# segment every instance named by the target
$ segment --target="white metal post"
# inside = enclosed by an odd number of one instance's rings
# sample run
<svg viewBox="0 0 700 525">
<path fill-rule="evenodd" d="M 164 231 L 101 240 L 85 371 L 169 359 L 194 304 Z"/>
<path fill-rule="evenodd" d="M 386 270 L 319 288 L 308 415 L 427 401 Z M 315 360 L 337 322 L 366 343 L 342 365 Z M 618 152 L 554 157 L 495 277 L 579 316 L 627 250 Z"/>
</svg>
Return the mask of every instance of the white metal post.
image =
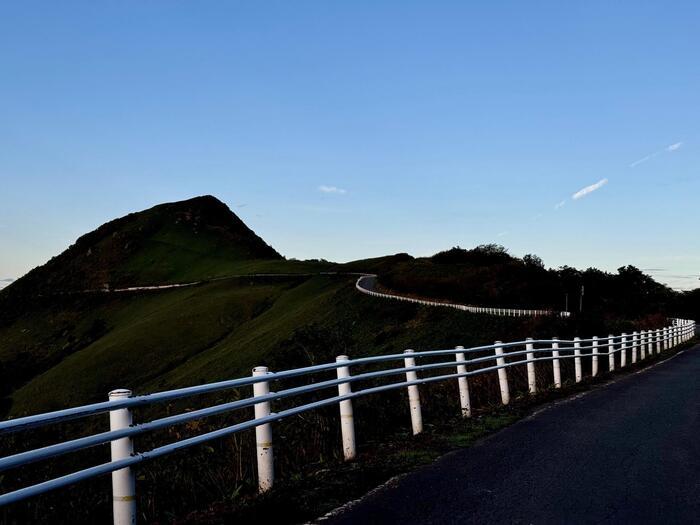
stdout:
<svg viewBox="0 0 700 525">
<path fill-rule="evenodd" d="M 637 358 L 638 336 L 638 332 L 634 331 L 632 335 L 632 352 L 631 361 L 633 365 L 637 362 Z"/>
<path fill-rule="evenodd" d="M 526 356 L 527 360 L 526 368 L 527 366 L 528 388 L 530 394 L 535 394 L 537 391 L 536 377 L 536 373 L 534 357 L 534 346 L 532 342 L 533 338 L 527 338 L 526 348 L 527 352 Z"/>
<path fill-rule="evenodd" d="M 555 388 L 562 388 L 561 376 L 561 372 L 559 356 L 559 345 L 558 338 L 554 337 L 552 345 L 552 353 L 553 379 Z"/>
<path fill-rule="evenodd" d="M 609 371 L 611 372 L 615 370 L 614 341 L 614 337 L 611 333 L 608 337 L 608 350 L 609 354 L 608 358 L 609 364 Z"/>
<path fill-rule="evenodd" d="M 670 346 L 669 344 L 668 337 L 668 329 L 669 328 L 665 327 L 662 330 L 662 334 L 663 348 L 664 350 L 668 350 Z"/>
<path fill-rule="evenodd" d="M 599 365 L 598 361 L 599 357 L 598 356 L 598 337 L 594 335 L 592 343 L 592 363 L 591 372 L 593 377 L 596 377 L 598 374 L 598 369 Z"/>
<path fill-rule="evenodd" d="M 626 366 L 627 362 L 627 353 L 626 349 L 627 345 L 626 344 L 627 340 L 626 333 L 622 333 L 620 352 L 620 368 L 624 368 Z"/>
<path fill-rule="evenodd" d="M 498 367 L 503 367 L 497 370 L 498 374 L 500 391 L 503 405 L 508 405 L 510 400 L 509 386 L 506 368 L 503 368 L 505 364 L 505 360 L 503 356 L 503 350 L 502 346 L 497 346 L 503 343 L 500 341 L 496 341 L 495 353 L 496 357 L 496 363 Z"/>
<path fill-rule="evenodd" d="M 646 330 L 647 346 L 647 357 L 651 358 L 652 356 L 653 358 L 653 332 L 652 330 L 648 330 L 647 332 Z"/>
<path fill-rule="evenodd" d="M 646 331 L 642 330 L 640 333 L 640 360 L 644 360 L 646 357 Z"/>
<path fill-rule="evenodd" d="M 582 368 L 580 342 L 580 338 L 575 336 L 574 341 L 574 353 L 575 359 L 574 357 L 575 367 L 575 379 L 576 383 L 581 382 L 582 378 Z"/>
<path fill-rule="evenodd" d="M 458 378 L 458 383 L 460 399 L 460 403 L 462 416 L 466 418 L 471 417 L 471 409 L 469 388 L 467 376 Z M 468 372 L 465 364 L 457 364 L 457 374 L 464 374 Z M 465 362 L 465 354 L 462 352 L 456 352 L 455 357 L 457 362 Z M 464 346 L 457 346 L 457 350 L 463 350 Z"/>
<path fill-rule="evenodd" d="M 344 460 L 349 461 L 354 460 L 356 456 L 356 447 L 354 421 L 353 407 L 352 400 L 348 399 L 339 402 L 340 420 L 341 431 Z M 352 393 L 351 384 L 348 382 L 338 384 L 338 390 L 339 396 L 344 396 Z M 337 367 L 337 379 L 343 379 L 350 377 L 349 366 Z M 348 355 L 341 355 L 336 358 L 337 363 L 349 361 Z"/>
<path fill-rule="evenodd" d="M 272 488 L 274 481 L 274 459 L 272 439 L 272 430 L 270 422 L 256 427 L 256 444 L 258 476 L 258 488 L 260 493 L 265 492 Z M 264 401 L 254 405 L 254 409 L 255 419 L 259 419 L 269 416 L 271 412 L 269 401 Z M 264 396 L 270 393 L 268 381 L 253 383 L 253 393 L 254 397 Z M 253 369 L 253 377 L 264 376 L 268 374 L 268 367 L 260 366 Z"/>
<path fill-rule="evenodd" d="M 422 416 L 420 398 L 418 386 L 414 384 L 407 387 L 408 393 L 411 419 L 413 435 L 420 434 L 423 430 Z M 406 382 L 413 382 L 418 380 L 417 373 L 414 371 L 406 371 Z M 415 368 L 415 357 L 405 357 L 404 362 L 406 368 Z M 415 352 L 410 349 L 404 351 L 405 354 L 409 356 Z"/>
<path fill-rule="evenodd" d="M 135 525 L 136 519 L 135 472 L 130 466 L 122 469 L 112 472 L 113 510 L 113 519 L 114 525 Z M 130 436 L 111 441 L 111 460 L 115 461 L 130 457 L 133 453 L 133 442 Z M 109 412 L 111 432 L 132 426 L 132 414 L 128 408 L 122 408 Z M 131 396 L 132 391 L 124 389 L 118 389 L 109 392 L 108 397 L 109 401 L 118 401 Z"/>
<path fill-rule="evenodd" d="M 673 326 L 669 326 L 667 330 L 667 335 L 669 342 L 669 349 L 672 349 L 674 346 L 674 337 L 673 339 L 674 334 L 673 330 Z"/>
<path fill-rule="evenodd" d="M 662 350 L 661 332 L 660 328 L 655 330 L 656 348 L 657 354 L 660 354 Z"/>
</svg>

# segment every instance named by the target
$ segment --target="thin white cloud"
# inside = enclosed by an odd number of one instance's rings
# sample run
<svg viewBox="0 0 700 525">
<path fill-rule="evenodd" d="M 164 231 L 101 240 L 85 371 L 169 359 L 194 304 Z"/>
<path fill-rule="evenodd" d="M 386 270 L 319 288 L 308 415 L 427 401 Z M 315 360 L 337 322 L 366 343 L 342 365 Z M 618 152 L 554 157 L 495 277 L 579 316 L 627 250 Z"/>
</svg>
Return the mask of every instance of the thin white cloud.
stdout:
<svg viewBox="0 0 700 525">
<path fill-rule="evenodd" d="M 633 162 L 629 165 L 630 168 L 634 168 L 634 167 L 647 161 L 653 158 L 658 155 L 658 151 L 657 153 L 650 154 L 644 157 Z"/>
<path fill-rule="evenodd" d="M 347 190 L 334 186 L 322 185 L 318 187 L 318 190 L 323 193 L 330 194 L 346 194 Z"/>
<path fill-rule="evenodd" d="M 633 168 L 656 157 L 665 151 L 671 153 L 676 151 L 682 147 L 684 143 L 681 141 L 669 145 L 662 150 L 657 151 L 643 157 L 629 164 L 629 168 Z"/>
<path fill-rule="evenodd" d="M 509 232 L 507 231 L 502 231 L 497 234 L 498 237 L 504 237 L 504 236 L 508 235 Z"/>
<path fill-rule="evenodd" d="M 556 210 L 560 209 L 566 205 L 566 200 L 563 200 L 554 205 L 554 209 Z"/>
<path fill-rule="evenodd" d="M 599 189 L 608 183 L 608 179 L 605 178 L 591 185 L 585 187 L 573 194 L 572 197 L 573 200 L 577 200 L 584 197 L 593 192 Z"/>
</svg>

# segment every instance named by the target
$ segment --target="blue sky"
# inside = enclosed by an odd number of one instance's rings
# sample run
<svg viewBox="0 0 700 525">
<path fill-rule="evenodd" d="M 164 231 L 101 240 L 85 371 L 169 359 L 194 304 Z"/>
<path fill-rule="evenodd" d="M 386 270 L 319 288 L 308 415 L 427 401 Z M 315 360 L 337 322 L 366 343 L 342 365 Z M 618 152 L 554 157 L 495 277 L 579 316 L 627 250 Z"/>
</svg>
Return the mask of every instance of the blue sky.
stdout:
<svg viewBox="0 0 700 525">
<path fill-rule="evenodd" d="M 348 260 L 397 252 L 426 255 L 451 246 L 498 242 L 515 254 L 538 253 L 550 267 L 564 264 L 613 270 L 624 264 L 635 264 L 675 287 L 696 287 L 700 266 L 700 245 L 697 241 L 700 150 L 699 4 L 692 2 L 220 2 L 22 2 L 0 3 L 0 279 L 15 278 L 66 248 L 76 237 L 115 217 L 159 203 L 208 193 L 219 197 L 269 242 L 288 257 Z M 597 188 L 574 200 L 573 194 L 597 184 Z"/>
</svg>

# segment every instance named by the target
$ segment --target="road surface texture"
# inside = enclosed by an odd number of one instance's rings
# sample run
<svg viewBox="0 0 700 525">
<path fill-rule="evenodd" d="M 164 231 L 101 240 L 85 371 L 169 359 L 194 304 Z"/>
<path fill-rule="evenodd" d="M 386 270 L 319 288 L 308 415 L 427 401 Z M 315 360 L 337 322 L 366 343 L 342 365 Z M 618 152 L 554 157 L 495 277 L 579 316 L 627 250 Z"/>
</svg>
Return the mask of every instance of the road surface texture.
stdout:
<svg viewBox="0 0 700 525">
<path fill-rule="evenodd" d="M 333 524 L 452 523 L 574 524 L 581 523 L 700 523 L 700 349 L 698 345 L 658 365 L 577 397 L 548 407 L 469 448 L 453 453 L 377 491 L 324 522 Z"/>
</svg>

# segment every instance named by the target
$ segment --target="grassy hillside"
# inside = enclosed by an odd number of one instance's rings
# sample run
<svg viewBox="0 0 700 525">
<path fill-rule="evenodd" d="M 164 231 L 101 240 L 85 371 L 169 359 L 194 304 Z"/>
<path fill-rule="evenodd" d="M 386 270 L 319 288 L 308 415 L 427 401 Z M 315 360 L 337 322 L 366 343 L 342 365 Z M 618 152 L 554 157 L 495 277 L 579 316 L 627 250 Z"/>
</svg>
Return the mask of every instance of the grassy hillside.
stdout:
<svg viewBox="0 0 700 525">
<path fill-rule="evenodd" d="M 229 279 L 181 289 L 75 298 L 59 310 L 49 306 L 0 330 L 0 359 L 5 365 L 5 384 L 15 384 L 8 401 L 12 415 L 28 414 L 103 399 L 108 391 L 119 386 L 142 392 L 201 383 L 248 374 L 253 366 L 263 364 L 279 369 L 329 360 L 340 354 L 363 355 L 414 348 L 432 349 L 442 346 L 477 344 L 499 338 L 532 335 L 544 322 L 549 334 L 552 322 L 490 318 L 378 300 L 356 293 L 352 276 L 332 276 Z M 26 366 L 26 374 L 17 374 Z"/>
<path fill-rule="evenodd" d="M 189 281 L 228 275 L 252 267 L 257 263 L 283 261 L 282 257 L 251 230 L 221 202 L 209 195 L 179 202 L 164 204 L 111 221 L 81 237 L 65 251 L 10 285 L 0 295 L 0 314 L 5 313 L 2 306 L 34 296 L 98 289 Z"/>
<path fill-rule="evenodd" d="M 225 205 L 210 196 L 162 205 L 112 221 L 79 239 L 73 246 L 0 293 L 0 412 L 21 415 L 104 399 L 110 388 L 125 387 L 140 393 L 249 374 L 250 367 L 263 363 L 278 368 L 329 360 L 342 353 L 361 355 L 418 347 L 426 349 L 459 344 L 467 345 L 532 336 L 605 333 L 641 323 L 652 327 L 663 322 L 659 312 L 669 291 L 642 275 L 626 270 L 617 277 L 590 270 L 583 273 L 571 269 L 545 270 L 536 258 L 516 259 L 493 245 L 470 250 L 453 249 L 430 258 L 415 259 L 403 253 L 339 265 L 322 261 L 285 260 L 241 222 Z M 433 310 L 368 298 L 354 291 L 354 277 L 343 272 L 378 272 L 381 283 L 396 291 L 475 304 L 530 307 L 548 306 L 568 289 L 573 303 L 584 279 L 590 296 L 598 290 L 610 290 L 623 307 L 632 300 L 631 316 L 583 315 L 566 321 L 494 319 L 441 309 Z M 111 293 L 84 290 L 198 281 L 198 285 L 177 289 Z M 244 277 L 239 275 L 263 273 L 288 275 Z M 321 275 L 330 270 L 339 275 Z M 598 305 L 612 306 L 599 299 Z"/>
</svg>

